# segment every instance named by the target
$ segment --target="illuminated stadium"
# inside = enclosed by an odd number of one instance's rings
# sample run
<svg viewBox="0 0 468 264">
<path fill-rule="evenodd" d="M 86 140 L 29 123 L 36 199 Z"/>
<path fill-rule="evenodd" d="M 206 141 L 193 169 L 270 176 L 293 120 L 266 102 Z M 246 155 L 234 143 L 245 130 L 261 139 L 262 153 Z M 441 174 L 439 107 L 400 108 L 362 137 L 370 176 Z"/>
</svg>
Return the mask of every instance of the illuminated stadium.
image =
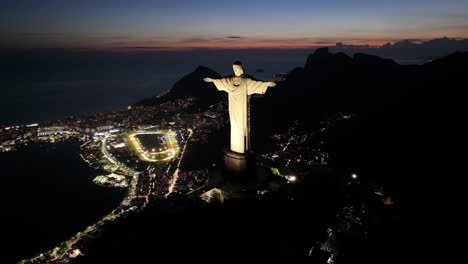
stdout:
<svg viewBox="0 0 468 264">
<path fill-rule="evenodd" d="M 141 160 L 149 162 L 168 161 L 176 157 L 179 151 L 179 149 L 175 137 L 175 133 L 172 131 L 139 131 L 128 135 L 128 140 L 130 144 L 131 149 L 133 149 Z"/>
</svg>

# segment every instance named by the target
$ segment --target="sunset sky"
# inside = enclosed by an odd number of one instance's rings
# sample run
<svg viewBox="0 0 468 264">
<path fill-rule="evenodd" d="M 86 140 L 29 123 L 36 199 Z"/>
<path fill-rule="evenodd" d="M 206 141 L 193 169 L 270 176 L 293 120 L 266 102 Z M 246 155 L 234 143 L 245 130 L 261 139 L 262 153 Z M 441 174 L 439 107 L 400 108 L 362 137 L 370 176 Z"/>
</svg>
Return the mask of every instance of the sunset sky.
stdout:
<svg viewBox="0 0 468 264">
<path fill-rule="evenodd" d="M 317 1 L 311 0 L 261 0 L 257 1 L 249 0 L 226 1 L 218 0 L 188 0 L 94 1 L 86 0 L 74 1 L 44 0 L 0 0 L 0 48 L 77 48 L 125 50 L 141 50 L 211 48 L 221 49 L 238 48 L 300 48 L 329 45 L 339 42 L 350 44 L 363 44 L 378 45 L 403 39 L 418 39 L 422 40 L 441 37 L 468 38 L 468 0 L 358 0 L 354 1 L 340 0 Z"/>
</svg>

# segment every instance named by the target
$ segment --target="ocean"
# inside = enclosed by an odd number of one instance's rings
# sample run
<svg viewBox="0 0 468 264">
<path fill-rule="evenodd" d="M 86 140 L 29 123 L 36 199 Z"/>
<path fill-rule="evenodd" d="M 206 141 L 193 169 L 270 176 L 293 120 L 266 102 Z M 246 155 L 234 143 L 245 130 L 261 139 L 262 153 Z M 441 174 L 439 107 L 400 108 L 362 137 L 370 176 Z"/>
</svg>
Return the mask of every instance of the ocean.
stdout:
<svg viewBox="0 0 468 264">
<path fill-rule="evenodd" d="M 196 69 L 200 65 L 208 67 L 224 75 L 232 74 L 232 63 L 237 60 L 241 60 L 247 73 L 259 79 L 273 80 L 273 75 L 282 72 L 287 72 L 296 67 L 303 67 L 308 54 L 313 50 L 243 50 L 221 51 L 207 50 L 168 52 L 134 53 L 109 53 L 85 51 L 38 50 L 27 52 L 13 52 L 0 54 L 0 85 L 2 92 L 0 99 L 0 125 L 15 125 L 58 120 L 69 116 L 121 110 L 144 98 L 161 94 L 171 88 L 175 82 Z"/>
<path fill-rule="evenodd" d="M 80 142 L 74 141 L 67 141 L 58 143 L 35 144 L 23 147 L 15 152 L 0 153 L 0 165 L 2 169 L 2 228 L 3 252 L 2 257 L 3 263 L 14 263 L 24 258 L 30 257 L 50 249 L 92 224 L 117 207 L 124 197 L 126 190 L 106 188 L 94 184 L 92 180 L 98 173 L 87 165 L 79 155 Z"/>
</svg>

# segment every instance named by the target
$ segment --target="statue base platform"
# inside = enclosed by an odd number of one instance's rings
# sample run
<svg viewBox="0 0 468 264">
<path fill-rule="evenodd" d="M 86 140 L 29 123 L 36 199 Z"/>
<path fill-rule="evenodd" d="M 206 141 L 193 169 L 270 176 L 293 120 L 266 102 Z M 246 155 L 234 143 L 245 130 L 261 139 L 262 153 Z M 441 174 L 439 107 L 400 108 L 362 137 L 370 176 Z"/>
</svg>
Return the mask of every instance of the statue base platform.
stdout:
<svg viewBox="0 0 468 264">
<path fill-rule="evenodd" d="M 251 174 L 255 172 L 255 156 L 251 153 L 246 153 L 244 154 L 231 151 L 225 151 L 225 171 L 227 175 L 238 178 L 244 178 Z"/>
<path fill-rule="evenodd" d="M 262 196 L 268 193 L 272 192 L 276 193 L 288 190 L 288 184 L 285 178 L 272 173 L 270 169 L 261 165 L 257 165 L 255 156 L 253 152 L 242 154 L 230 151 L 225 151 L 224 160 L 218 160 L 219 162 L 210 167 L 208 171 L 209 179 L 206 185 L 200 188 L 193 190 L 188 193 L 189 197 L 202 197 L 203 200 L 210 202 L 217 200 L 222 204 L 225 199 L 256 199 L 259 195 Z"/>
</svg>

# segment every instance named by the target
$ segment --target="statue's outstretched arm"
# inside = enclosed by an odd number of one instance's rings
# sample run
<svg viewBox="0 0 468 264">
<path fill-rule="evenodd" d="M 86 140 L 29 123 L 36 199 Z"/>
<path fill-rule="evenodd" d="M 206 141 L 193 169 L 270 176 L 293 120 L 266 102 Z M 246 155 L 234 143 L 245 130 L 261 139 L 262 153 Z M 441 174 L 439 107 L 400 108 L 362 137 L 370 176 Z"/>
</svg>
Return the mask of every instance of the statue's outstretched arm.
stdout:
<svg viewBox="0 0 468 264">
<path fill-rule="evenodd" d="M 248 84 L 248 93 L 249 95 L 256 94 L 264 94 L 266 91 L 268 87 L 272 87 L 276 86 L 276 83 L 268 81 L 261 81 L 249 80 L 247 86 Z"/>
<path fill-rule="evenodd" d="M 229 82 L 228 78 L 215 79 L 207 77 L 203 79 L 206 82 L 210 82 L 214 84 L 216 88 L 220 91 L 224 91 L 228 92 L 231 90 L 231 86 Z"/>
</svg>

